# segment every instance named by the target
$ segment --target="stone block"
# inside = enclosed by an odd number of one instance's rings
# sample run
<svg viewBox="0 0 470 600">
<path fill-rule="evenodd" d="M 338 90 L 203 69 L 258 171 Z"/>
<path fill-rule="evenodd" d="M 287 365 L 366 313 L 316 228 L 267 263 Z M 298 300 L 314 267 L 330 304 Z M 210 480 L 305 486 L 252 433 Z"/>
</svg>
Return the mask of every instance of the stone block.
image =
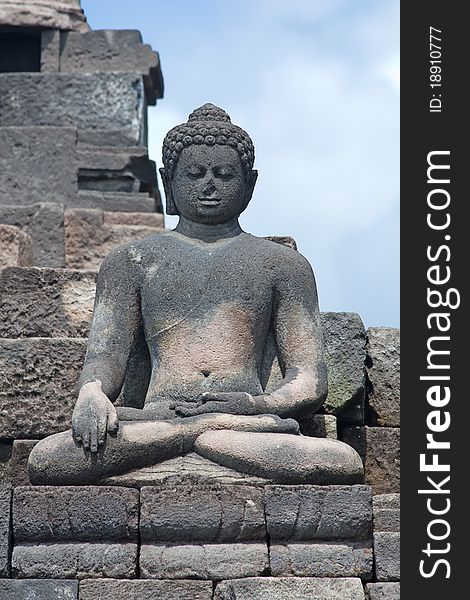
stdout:
<svg viewBox="0 0 470 600">
<path fill-rule="evenodd" d="M 20 122 L 16 127 L 0 127 L 0 204 L 25 205 L 41 202 L 45 198 L 50 202 L 67 203 L 68 199 L 76 195 L 77 185 L 77 158 L 76 154 L 77 132 L 73 127 L 23 127 Z"/>
<path fill-rule="evenodd" d="M 60 69 L 61 37 L 60 30 L 48 29 L 41 32 L 41 63 L 40 68 L 41 72 L 59 73 Z"/>
<path fill-rule="evenodd" d="M 384 495 L 378 495 L 374 497 L 373 502 L 374 532 L 381 531 L 391 531 L 400 532 L 400 494 L 386 494 Z"/>
<path fill-rule="evenodd" d="M 155 162 L 149 160 L 147 148 L 142 146 L 124 147 L 101 147 L 78 144 L 78 166 L 77 183 L 79 192 L 91 191 L 104 192 L 124 192 L 128 194 L 142 192 L 153 194 L 158 187 Z"/>
<path fill-rule="evenodd" d="M 27 468 L 28 459 L 33 447 L 37 444 L 38 440 L 14 440 L 13 442 L 11 456 L 11 483 L 12 487 L 26 486 L 30 485 L 30 483 Z"/>
<path fill-rule="evenodd" d="M 0 578 L 9 576 L 9 559 L 10 555 L 11 533 L 10 517 L 11 513 L 11 489 L 7 486 L 0 486 Z"/>
<path fill-rule="evenodd" d="M 374 494 L 398 493 L 400 489 L 400 428 L 374 427 L 352 427 L 341 428 L 340 439 L 354 447 L 363 460 L 365 472 L 365 482 L 372 486 Z"/>
<path fill-rule="evenodd" d="M 9 268 L 0 272 L 0 312 L 4 317 L 0 323 L 0 337 L 7 338 L 34 337 L 87 337 L 92 316 L 96 284 L 96 272 L 61 269 L 39 268 Z"/>
<path fill-rule="evenodd" d="M 12 574 L 15 578 L 24 579 L 40 578 L 51 579 L 82 579 L 94 577 L 113 578 L 132 578 L 136 576 L 138 548 L 137 544 L 127 543 L 78 543 L 59 543 L 23 544 L 15 545 L 12 555 Z"/>
<path fill-rule="evenodd" d="M 102 30 L 79 34 L 71 32 L 62 35 L 62 50 L 60 60 L 60 72 L 74 73 L 111 72 L 119 71 L 140 72 L 144 77 L 147 101 L 148 105 L 155 105 L 157 98 L 163 98 L 163 81 L 158 54 L 152 50 L 150 46 L 144 45 L 139 31 L 131 30 Z"/>
<path fill-rule="evenodd" d="M 372 578 L 373 564 L 373 555 L 371 545 L 359 545 L 338 542 L 305 544 L 301 543 L 287 544 L 272 544 L 269 552 L 271 572 L 272 576 L 323 577 L 360 577 L 368 581 Z"/>
<path fill-rule="evenodd" d="M 70 204 L 79 208 L 86 209 L 98 209 L 108 211 L 124 212 L 129 211 L 136 212 L 145 212 L 152 213 L 159 209 L 160 205 L 160 201 L 146 193 L 109 192 L 84 190 L 79 192 L 73 199 L 73 203 Z"/>
<path fill-rule="evenodd" d="M 74 339 L 58 338 L 30 338 L 16 340 L 0 338 L 0 440 L 28 438 L 37 439 L 69 428 L 73 407 L 76 401 L 78 380 L 83 362 L 86 348 L 86 340 L 79 338 Z"/>
<path fill-rule="evenodd" d="M 109 147 L 83 145 L 78 143 L 78 130 L 74 127 L 47 127 L 0 127 L 0 204 L 26 205 L 43 200 L 46 189 L 48 202 L 61 203 L 70 207 L 120 209 L 127 211 L 131 208 L 144 211 L 160 209 L 161 204 L 158 189 L 155 163 L 149 159 L 147 149 L 141 146 Z"/>
<path fill-rule="evenodd" d="M 145 544 L 141 546 L 140 557 L 140 573 L 142 578 L 171 579 L 205 579 L 218 580 L 245 577 L 251 577 L 264 574 L 269 567 L 268 550 L 267 545 L 262 543 L 239 543 L 235 544 L 177 545 L 155 545 Z"/>
<path fill-rule="evenodd" d="M 367 424 L 390 427 L 400 427 L 400 329 L 381 327 L 379 328 L 368 328 L 367 333 L 367 372 L 369 381 L 368 392 L 368 405 Z"/>
<path fill-rule="evenodd" d="M 3 600 L 78 600 L 78 581 L 35 580 L 0 580 L 0 598 Z"/>
<path fill-rule="evenodd" d="M 30 235 L 24 232 L 17 227 L 0 223 L 0 245 L 1 249 L 0 260 L 0 270 L 12 266 L 30 266 L 33 262 L 32 239 Z"/>
<path fill-rule="evenodd" d="M 366 400 L 365 395 L 354 400 L 354 402 L 343 410 L 342 410 L 340 415 L 338 419 L 341 424 L 346 424 L 365 425 Z"/>
<path fill-rule="evenodd" d="M 374 511 L 378 509 L 391 509 L 400 510 L 400 493 L 388 493 L 374 496 L 373 501 L 373 505 Z"/>
<path fill-rule="evenodd" d="M 335 600 L 364 600 L 363 586 L 359 578 L 293 578 L 280 578 L 265 577 L 261 578 L 252 578 L 223 581 L 217 585 L 214 596 L 214 600 L 304 600 L 308 599 Z"/>
<path fill-rule="evenodd" d="M 265 505 L 267 528 L 272 543 L 282 542 L 326 540 L 367 540 L 371 538 L 372 528 L 372 493 L 370 487 L 361 485 L 349 486 L 283 486 L 266 486 L 265 493 Z"/>
<path fill-rule="evenodd" d="M 144 487 L 141 491 L 141 507 L 140 530 L 142 541 L 183 543 L 188 542 L 218 543 L 227 542 L 266 541 L 266 529 L 264 515 L 264 490 L 252 486 L 164 485 L 162 486 Z"/>
<path fill-rule="evenodd" d="M 400 600 L 400 583 L 370 583 L 365 586 L 366 596 L 366 600 Z"/>
<path fill-rule="evenodd" d="M 13 528 L 15 543 L 52 542 L 70 541 L 77 542 L 90 542 L 137 541 L 138 531 L 138 516 L 139 494 L 136 489 L 99 486 L 54 487 L 50 486 L 16 487 L 13 497 Z"/>
<path fill-rule="evenodd" d="M 188 580 L 184 581 L 170 580 L 105 580 L 92 579 L 80 581 L 80 600 L 212 600 L 212 583 L 208 581 L 202 581 Z"/>
<path fill-rule="evenodd" d="M 1 204 L 4 197 L 0 194 L 0 222 L 18 227 L 31 236 L 33 251 L 33 264 L 37 266 L 56 267 L 65 267 L 64 224 L 64 209 L 63 205 L 52 202 L 34 204 L 26 206 L 13 206 Z"/>
<path fill-rule="evenodd" d="M 33 27 L 68 30 L 83 32 L 90 30 L 83 12 L 80 6 L 80 0 L 53 0 L 55 1 L 34 0 L 25 6 L 24 0 L 2 0 L 0 8 L 0 26 L 6 25 L 9 26 L 30 28 Z"/>
<path fill-rule="evenodd" d="M 194 453 L 189 453 L 159 463 L 150 467 L 135 470 L 123 475 L 114 476 L 106 479 L 103 483 L 141 488 L 147 486 L 172 485 L 177 486 L 186 485 L 190 488 L 195 484 L 208 485 L 231 484 L 243 486 L 247 485 L 268 484 L 268 480 L 239 472 L 217 464 Z M 122 414 L 121 409 L 118 407 L 118 414 Z"/>
<path fill-rule="evenodd" d="M 163 231 L 163 216 L 158 213 L 132 213 L 112 212 L 89 209 L 68 209 L 65 214 L 65 228 L 66 262 L 69 267 L 77 269 L 98 269 L 106 256 L 115 248 L 126 243 Z"/>
<path fill-rule="evenodd" d="M 300 430 L 303 435 L 314 437 L 337 439 L 337 420 L 335 416 L 331 415 L 314 414 L 300 422 Z"/>
<path fill-rule="evenodd" d="M 79 74 L 23 73 L 3 74 L 0 80 L 0 96 L 2 100 L 0 107 L 0 127 L 28 127 L 41 126 L 74 127 L 81 129 L 120 131 L 130 145 L 138 145 L 145 142 L 145 98 L 143 78 L 140 73 L 114 73 Z"/>
<path fill-rule="evenodd" d="M 0 486 L 10 484 L 11 480 L 11 465 L 12 447 L 11 443 L 0 443 Z"/>
<path fill-rule="evenodd" d="M 374 551 L 376 579 L 381 582 L 386 581 L 400 581 L 400 533 L 396 532 L 376 532 L 374 535 Z"/>
<path fill-rule="evenodd" d="M 328 394 L 324 407 L 327 413 L 337 415 L 341 420 L 341 412 L 365 397 L 365 386 L 366 332 L 360 316 L 354 313 L 321 313 L 321 320 L 325 344 L 325 354 L 328 371 Z"/>
</svg>

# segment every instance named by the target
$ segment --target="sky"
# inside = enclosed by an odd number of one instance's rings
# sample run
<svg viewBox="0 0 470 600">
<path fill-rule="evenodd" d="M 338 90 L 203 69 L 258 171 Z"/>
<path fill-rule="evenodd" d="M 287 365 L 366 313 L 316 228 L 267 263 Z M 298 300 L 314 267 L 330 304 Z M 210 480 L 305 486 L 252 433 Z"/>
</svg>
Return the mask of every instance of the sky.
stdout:
<svg viewBox="0 0 470 600">
<path fill-rule="evenodd" d="M 189 112 L 208 101 L 222 107 L 231 115 L 232 121 L 247 131 L 254 141 L 259 178 L 252 201 L 240 220 L 244 230 L 257 235 L 291 235 L 297 242 L 300 252 L 311 262 L 317 281 L 321 310 L 359 312 L 366 326 L 399 326 L 399 0 L 391 0 L 136 0 L 84 0 L 80 1 L 92 29 L 140 29 L 145 42 L 159 52 L 165 83 L 164 98 L 149 110 L 149 150 L 151 158 L 161 165 L 161 144 L 166 131 L 187 119 Z M 177 217 L 165 217 L 168 228 L 176 226 Z"/>
</svg>

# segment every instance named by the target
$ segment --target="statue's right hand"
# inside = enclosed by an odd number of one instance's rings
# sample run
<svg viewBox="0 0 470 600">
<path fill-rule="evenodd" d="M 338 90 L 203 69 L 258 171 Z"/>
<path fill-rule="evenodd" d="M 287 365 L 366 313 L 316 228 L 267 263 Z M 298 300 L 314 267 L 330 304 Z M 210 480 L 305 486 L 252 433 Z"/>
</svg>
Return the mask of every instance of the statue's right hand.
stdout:
<svg viewBox="0 0 470 600">
<path fill-rule="evenodd" d="M 118 428 L 118 417 L 115 407 L 102 390 L 100 381 L 93 381 L 83 385 L 80 391 L 79 396 L 72 415 L 72 435 L 76 443 L 82 444 L 84 449 L 89 449 L 92 453 L 96 453 L 99 447 L 103 445 L 105 441 L 107 433 L 116 433 Z"/>
</svg>

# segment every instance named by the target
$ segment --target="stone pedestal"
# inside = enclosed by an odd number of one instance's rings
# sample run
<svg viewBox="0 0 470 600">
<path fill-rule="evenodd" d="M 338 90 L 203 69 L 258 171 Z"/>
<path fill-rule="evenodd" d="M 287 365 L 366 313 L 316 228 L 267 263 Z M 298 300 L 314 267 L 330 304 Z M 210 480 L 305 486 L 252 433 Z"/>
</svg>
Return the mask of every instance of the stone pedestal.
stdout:
<svg viewBox="0 0 470 600">
<path fill-rule="evenodd" d="M 4 523 L 0 522 L 0 566 L 3 576 L 10 574 L 14 580 L 101 579 L 99 583 L 84 581 L 80 588 L 81 598 L 97 598 L 107 590 L 125 598 L 127 593 L 148 594 L 161 590 L 162 598 L 173 598 L 184 589 L 188 579 L 201 581 L 188 598 L 211 598 L 212 586 L 206 583 L 249 578 L 258 582 L 258 593 L 273 593 L 274 599 L 291 590 L 293 595 L 323 585 L 317 578 L 333 579 L 325 589 L 341 587 L 348 577 L 365 581 L 372 578 L 372 495 L 369 486 L 285 486 L 244 483 L 176 483 L 163 481 L 156 485 L 139 489 L 111 486 L 18 487 L 13 490 L 12 515 L 13 539 L 9 535 L 11 490 L 2 487 L 0 498 Z M 231 584 L 220 584 L 217 598 L 231 598 Z M 234 583 L 233 594 L 246 594 L 244 584 Z M 20 585 L 18 581 L 5 587 L 5 595 Z M 55 582 L 46 582 L 37 588 L 47 591 Z M 73 594 L 75 588 L 66 587 L 64 593 Z M 141 580 L 133 584 L 122 580 Z"/>
</svg>

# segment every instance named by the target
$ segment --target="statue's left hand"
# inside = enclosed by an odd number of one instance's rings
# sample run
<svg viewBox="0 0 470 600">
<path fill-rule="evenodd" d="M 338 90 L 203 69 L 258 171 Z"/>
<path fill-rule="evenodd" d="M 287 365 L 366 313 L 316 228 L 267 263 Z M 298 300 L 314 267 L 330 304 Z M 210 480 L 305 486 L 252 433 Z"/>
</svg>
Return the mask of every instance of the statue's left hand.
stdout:
<svg viewBox="0 0 470 600">
<path fill-rule="evenodd" d="M 210 413 L 225 413 L 237 415 L 254 415 L 266 413 L 265 396 L 253 396 L 245 392 L 220 392 L 218 393 L 206 392 L 201 397 L 200 401 L 196 405 L 184 404 L 176 404 L 174 408 L 176 415 L 182 417 L 186 417 Z"/>
</svg>

